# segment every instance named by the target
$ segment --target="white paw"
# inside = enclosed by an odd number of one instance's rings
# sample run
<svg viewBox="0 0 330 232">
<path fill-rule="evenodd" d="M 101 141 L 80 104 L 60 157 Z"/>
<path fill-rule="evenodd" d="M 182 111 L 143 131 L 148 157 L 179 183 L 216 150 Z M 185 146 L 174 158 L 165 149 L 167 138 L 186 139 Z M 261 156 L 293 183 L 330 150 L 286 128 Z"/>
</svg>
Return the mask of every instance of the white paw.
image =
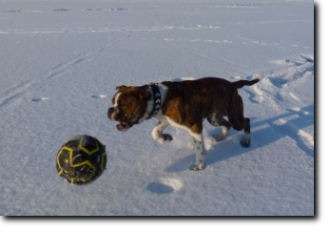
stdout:
<svg viewBox="0 0 330 232">
<path fill-rule="evenodd" d="M 173 140 L 172 136 L 169 134 L 163 134 L 163 137 L 162 135 L 164 142 L 165 143 L 169 142 Z"/>
<path fill-rule="evenodd" d="M 168 134 L 163 134 L 159 133 L 156 131 L 157 132 L 153 132 L 152 135 L 155 140 L 162 144 L 168 143 L 169 142 L 173 140 L 172 136 Z"/>
<path fill-rule="evenodd" d="M 193 165 L 190 169 L 195 171 L 202 170 L 205 168 L 204 165 L 205 164 L 197 164 Z"/>
</svg>

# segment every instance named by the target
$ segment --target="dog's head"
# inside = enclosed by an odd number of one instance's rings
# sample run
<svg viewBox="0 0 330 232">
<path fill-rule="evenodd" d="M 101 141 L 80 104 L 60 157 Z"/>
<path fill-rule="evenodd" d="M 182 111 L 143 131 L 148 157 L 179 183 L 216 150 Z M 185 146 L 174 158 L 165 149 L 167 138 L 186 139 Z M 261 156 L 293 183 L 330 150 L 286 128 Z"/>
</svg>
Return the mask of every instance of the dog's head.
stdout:
<svg viewBox="0 0 330 232">
<path fill-rule="evenodd" d="M 144 116 L 147 108 L 147 101 L 150 99 L 151 95 L 150 93 L 141 87 L 128 87 L 123 85 L 116 87 L 117 93 L 113 96 L 112 100 L 113 106 L 108 109 L 108 118 L 113 121 L 119 121 L 119 124 L 117 125 L 117 129 L 122 132 L 126 131 L 131 128 L 134 124 L 138 124 L 140 119 Z"/>
</svg>

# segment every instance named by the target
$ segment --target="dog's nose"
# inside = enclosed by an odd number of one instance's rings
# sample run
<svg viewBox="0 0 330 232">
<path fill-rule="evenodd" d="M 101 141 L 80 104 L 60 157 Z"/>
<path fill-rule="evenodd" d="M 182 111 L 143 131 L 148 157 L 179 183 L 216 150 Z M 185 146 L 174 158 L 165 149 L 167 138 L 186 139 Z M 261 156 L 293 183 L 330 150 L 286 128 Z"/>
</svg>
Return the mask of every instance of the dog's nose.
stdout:
<svg viewBox="0 0 330 232">
<path fill-rule="evenodd" d="M 111 116 L 114 112 L 116 110 L 112 107 L 108 109 L 108 114 L 107 115 L 110 120 L 112 120 Z"/>
<path fill-rule="evenodd" d="M 112 114 L 114 112 L 114 108 L 112 107 L 108 109 L 108 115 Z"/>
</svg>

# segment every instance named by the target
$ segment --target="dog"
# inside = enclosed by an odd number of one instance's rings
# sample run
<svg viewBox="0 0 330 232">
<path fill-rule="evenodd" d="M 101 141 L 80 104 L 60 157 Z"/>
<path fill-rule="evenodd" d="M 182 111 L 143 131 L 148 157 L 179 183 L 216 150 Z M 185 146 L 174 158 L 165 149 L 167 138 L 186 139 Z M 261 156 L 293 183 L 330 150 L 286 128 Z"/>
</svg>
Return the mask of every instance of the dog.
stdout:
<svg viewBox="0 0 330 232">
<path fill-rule="evenodd" d="M 222 128 L 222 132 L 212 137 L 217 141 L 222 140 L 231 127 L 239 131 L 244 129 L 244 134 L 240 142 L 243 147 L 250 147 L 250 119 L 243 116 L 243 102 L 241 97 L 238 93 L 238 89 L 244 86 L 250 86 L 255 84 L 263 78 L 261 77 L 251 80 L 241 80 L 233 82 L 220 78 L 212 77 L 207 77 L 196 80 L 187 80 L 180 82 L 175 82 L 167 81 L 155 84 L 154 83 L 141 86 L 117 86 L 115 94 L 112 99 L 113 106 L 108 109 L 108 118 L 113 121 L 118 121 L 117 129 L 122 132 L 127 131 L 136 124 L 140 124 L 153 117 L 157 119 L 158 123 L 152 132 L 152 137 L 157 141 L 162 144 L 169 142 L 173 139 L 171 135 L 163 133 L 164 129 L 169 125 L 187 130 L 193 138 L 196 157 L 195 163 L 190 170 L 201 170 L 205 168 L 205 163 L 204 159 L 205 153 L 202 131 L 203 127 L 203 120 L 206 118 L 213 126 Z M 223 117 L 227 116 L 228 120 Z"/>
</svg>

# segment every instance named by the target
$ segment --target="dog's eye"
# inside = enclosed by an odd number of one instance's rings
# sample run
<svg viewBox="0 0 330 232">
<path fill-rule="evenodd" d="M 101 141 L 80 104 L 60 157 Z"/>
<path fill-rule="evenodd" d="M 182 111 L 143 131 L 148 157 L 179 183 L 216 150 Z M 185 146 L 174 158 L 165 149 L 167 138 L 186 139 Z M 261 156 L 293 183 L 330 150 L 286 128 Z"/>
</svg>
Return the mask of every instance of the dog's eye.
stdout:
<svg viewBox="0 0 330 232">
<path fill-rule="evenodd" d="M 126 105 L 123 103 L 118 103 L 119 108 L 120 107 L 124 107 Z"/>
</svg>

